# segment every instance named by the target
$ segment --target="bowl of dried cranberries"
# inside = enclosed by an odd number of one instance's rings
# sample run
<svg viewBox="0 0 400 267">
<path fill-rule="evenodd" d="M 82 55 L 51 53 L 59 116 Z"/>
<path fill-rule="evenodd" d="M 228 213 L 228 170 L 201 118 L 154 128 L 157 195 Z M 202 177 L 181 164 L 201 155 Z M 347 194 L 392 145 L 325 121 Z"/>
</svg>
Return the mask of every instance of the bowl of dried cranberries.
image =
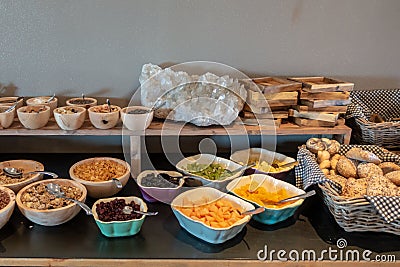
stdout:
<svg viewBox="0 0 400 267">
<path fill-rule="evenodd" d="M 108 237 L 117 237 L 136 235 L 140 230 L 146 216 L 141 214 L 136 213 L 133 211 L 141 211 L 146 212 L 148 208 L 145 202 L 137 197 L 132 196 L 128 197 L 117 197 L 100 199 L 95 202 L 92 207 L 92 211 L 94 219 L 102 234 Z M 131 212 L 127 214 L 125 206 L 130 208 Z"/>
</svg>

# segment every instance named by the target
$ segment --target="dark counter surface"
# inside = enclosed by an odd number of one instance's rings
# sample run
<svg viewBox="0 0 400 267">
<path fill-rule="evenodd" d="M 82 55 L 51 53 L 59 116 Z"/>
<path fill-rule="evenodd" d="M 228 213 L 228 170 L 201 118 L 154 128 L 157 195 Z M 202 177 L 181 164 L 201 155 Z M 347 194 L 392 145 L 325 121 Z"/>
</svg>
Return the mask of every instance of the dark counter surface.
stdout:
<svg viewBox="0 0 400 267">
<path fill-rule="evenodd" d="M 0 231 L 0 258 L 46 258 L 79 259 L 101 258 L 108 259 L 216 259 L 223 260 L 232 259 L 257 260 L 257 253 L 266 246 L 270 250 L 300 251 L 308 249 L 316 250 L 317 256 L 322 250 L 330 248 L 337 249 L 336 245 L 337 239 L 344 238 L 347 242 L 346 249 L 369 250 L 373 251 L 372 257 L 377 254 L 391 254 L 400 260 L 400 238 L 396 235 L 381 233 L 347 233 L 338 226 L 319 196 L 314 196 L 304 202 L 294 217 L 276 225 L 268 226 L 251 221 L 237 237 L 219 245 L 213 245 L 197 239 L 180 227 L 169 206 L 161 203 L 148 203 L 149 210 L 159 210 L 159 215 L 146 218 L 139 234 L 130 237 L 116 238 L 109 238 L 102 235 L 93 218 L 82 211 L 72 220 L 60 226 L 46 227 L 35 224 L 24 218 L 16 207 L 10 220 Z M 21 159 L 32 159 L 42 162 L 47 170 L 56 172 L 61 177 L 68 177 L 68 170 L 76 161 L 95 156 L 110 156 L 124 159 L 122 154 L 105 154 L 100 155 L 86 154 L 1 154 L 0 160 Z M 129 183 L 117 196 L 141 195 L 134 180 L 130 179 Z M 162 160 L 158 160 L 160 168 L 173 170 L 173 166 L 163 165 Z M 88 198 L 86 202 L 91 207 L 95 199 Z"/>
</svg>

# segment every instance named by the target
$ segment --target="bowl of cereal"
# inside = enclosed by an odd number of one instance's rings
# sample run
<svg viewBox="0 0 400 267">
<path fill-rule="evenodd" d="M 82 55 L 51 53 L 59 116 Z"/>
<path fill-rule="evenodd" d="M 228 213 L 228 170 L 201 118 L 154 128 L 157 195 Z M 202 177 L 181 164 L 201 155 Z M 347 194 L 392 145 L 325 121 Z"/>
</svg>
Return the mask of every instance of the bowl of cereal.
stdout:
<svg viewBox="0 0 400 267">
<path fill-rule="evenodd" d="M 89 117 L 90 121 L 95 128 L 102 129 L 108 129 L 112 128 L 118 123 L 121 109 L 119 106 L 114 105 L 110 105 L 110 107 L 106 104 L 102 105 L 99 105 L 91 107 L 88 110 Z"/>
<path fill-rule="evenodd" d="M 65 197 L 71 198 L 81 202 L 85 202 L 87 194 L 86 188 L 81 184 L 75 181 L 68 179 L 47 179 L 30 184 L 20 190 L 16 197 L 16 202 L 19 209 L 26 218 L 35 223 L 45 226 L 53 226 L 62 224 L 74 218 L 81 210 L 80 206 L 67 199 L 57 197 L 47 191 L 46 186 L 49 183 L 54 183 L 59 185 L 61 190 L 65 195 Z"/>
<path fill-rule="evenodd" d="M 45 105 L 37 105 L 33 106 L 24 106 L 18 109 L 17 112 L 18 118 L 21 123 L 25 128 L 30 129 L 38 129 L 43 127 L 48 123 L 50 116 L 50 107 Z"/>
<path fill-rule="evenodd" d="M 86 113 L 86 109 L 82 107 L 76 106 L 63 106 L 65 107 L 60 107 L 55 109 L 54 112 L 54 117 L 59 127 L 64 130 L 76 130 L 80 128 L 83 124 L 85 119 Z"/>
<path fill-rule="evenodd" d="M 34 106 L 41 105 L 45 105 L 50 107 L 50 115 L 52 115 L 55 108 L 57 108 L 58 104 L 58 100 L 56 97 L 50 96 L 42 96 L 40 97 L 35 97 L 27 99 L 26 102 L 27 106 Z"/>
<path fill-rule="evenodd" d="M 8 222 L 13 212 L 15 205 L 15 198 L 16 198 L 15 194 L 11 189 L 1 186 L 0 187 L 0 229 Z"/>
<path fill-rule="evenodd" d="M 97 99 L 88 97 L 82 97 L 80 98 L 73 98 L 69 99 L 66 101 L 66 105 L 71 106 L 78 106 L 83 107 L 87 109 L 93 106 L 97 105 Z"/>
<path fill-rule="evenodd" d="M 15 109 L 17 109 L 23 106 L 23 97 L 13 96 L 9 96 L 11 97 L 1 97 L 0 100 L 0 106 L 5 106 L 9 107 L 15 104 L 16 101 L 18 101 L 18 103 Z M 19 100 L 17 99 L 20 98 Z"/>
<path fill-rule="evenodd" d="M 95 198 L 102 198 L 111 196 L 116 194 L 125 186 L 129 179 L 130 175 L 130 167 L 128 163 L 120 159 L 108 157 L 96 157 L 83 160 L 76 163 L 69 169 L 69 174 L 72 179 L 82 184 L 86 187 L 89 196 Z"/>
<path fill-rule="evenodd" d="M 10 127 L 14 120 L 15 114 L 15 109 L 10 110 L 12 111 L 5 112 L 10 108 L 7 106 L 0 106 L 0 129 L 3 128 L 3 129 L 8 128 Z"/>
<path fill-rule="evenodd" d="M 0 163 L 0 185 L 8 188 L 12 190 L 16 193 L 22 188 L 27 185 L 42 179 L 44 174 L 34 173 L 28 173 L 34 171 L 44 171 L 44 167 L 42 163 L 36 161 L 30 160 L 10 160 L 1 162 Z M 5 168 L 14 168 L 23 173 L 22 177 L 17 177 L 11 176 L 7 174 L 2 170 Z"/>
<path fill-rule="evenodd" d="M 132 196 L 128 197 L 123 197 L 100 199 L 95 202 L 92 208 L 93 217 L 102 234 L 108 237 L 118 237 L 136 235 L 140 230 L 146 216 L 133 212 L 129 214 L 124 213 L 124 207 L 128 206 L 132 207 L 132 210 L 147 212 L 147 205 L 143 200 L 137 197 Z"/>
</svg>

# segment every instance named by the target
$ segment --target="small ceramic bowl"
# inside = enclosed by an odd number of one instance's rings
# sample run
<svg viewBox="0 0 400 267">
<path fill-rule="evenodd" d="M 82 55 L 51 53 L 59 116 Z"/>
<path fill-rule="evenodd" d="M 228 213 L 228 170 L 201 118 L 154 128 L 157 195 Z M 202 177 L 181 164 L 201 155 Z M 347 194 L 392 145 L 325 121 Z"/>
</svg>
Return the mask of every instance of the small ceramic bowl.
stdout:
<svg viewBox="0 0 400 267">
<path fill-rule="evenodd" d="M 116 198 L 107 198 L 105 199 L 100 199 L 95 202 L 92 207 L 92 211 L 94 219 L 102 234 L 108 237 L 116 237 L 131 236 L 137 234 L 140 230 L 146 216 L 144 214 L 141 218 L 124 221 L 117 221 L 105 222 L 100 220 L 96 211 L 96 205 L 102 202 L 110 202 Z M 124 199 L 127 204 L 133 201 L 140 206 L 140 210 L 146 212 L 148 209 L 146 203 L 141 199 L 137 197 L 116 197 L 119 199 Z"/>
<path fill-rule="evenodd" d="M 141 106 L 130 106 L 122 109 L 121 110 L 121 117 L 123 124 L 128 130 L 135 131 L 142 131 L 148 128 L 152 121 L 154 113 L 155 112 L 150 110 L 152 109 L 147 107 Z"/>
<path fill-rule="evenodd" d="M 250 199 L 248 199 L 235 193 L 234 190 L 243 186 L 250 186 L 253 182 L 256 189 L 259 186 L 264 188 L 268 193 L 275 194 L 278 190 L 283 189 L 288 193 L 288 197 L 298 195 L 305 193 L 305 191 L 298 188 L 286 182 L 277 179 L 267 175 L 261 174 L 255 174 L 248 176 L 244 176 L 231 181 L 227 186 L 227 190 L 234 195 L 243 199 L 253 204 L 255 206 L 260 208 L 261 204 L 255 202 Z M 253 219 L 263 224 L 271 225 L 285 220 L 292 216 L 299 207 L 303 202 L 305 200 L 301 199 L 293 203 L 289 203 L 285 205 L 278 207 L 263 206 L 265 207 L 265 211 L 261 213 L 253 215 Z"/>
<path fill-rule="evenodd" d="M 83 107 L 87 109 L 93 106 L 97 105 L 97 99 L 88 97 L 83 98 L 85 99 L 79 98 L 73 98 L 69 99 L 66 101 L 66 105 L 71 106 L 78 106 Z"/>
<path fill-rule="evenodd" d="M 72 179 L 82 184 L 86 187 L 89 196 L 95 198 L 100 198 L 109 197 L 121 191 L 128 181 L 130 176 L 130 165 L 126 162 L 122 160 L 116 158 L 106 157 L 96 157 L 83 160 L 76 163 L 69 169 L 69 174 Z M 122 175 L 113 177 L 107 180 L 94 179 L 93 176 L 88 177 L 77 171 L 79 169 L 90 166 L 93 173 L 95 170 L 101 172 L 107 171 L 111 174 L 115 173 L 115 170 L 102 170 L 105 168 L 99 167 L 105 162 L 111 162 L 115 166 L 126 169 Z M 114 180 L 110 180 L 113 178 L 119 180 L 122 185 L 122 188 L 118 188 Z"/>
<path fill-rule="evenodd" d="M 0 186 L 0 194 L 3 194 L 8 195 L 8 203 L 4 208 L 0 209 L 0 229 L 8 222 L 13 212 L 15 205 L 15 201 L 16 197 L 14 192 L 10 189 L 5 187 Z"/>
<path fill-rule="evenodd" d="M 30 174 L 26 177 L 20 178 L 15 178 L 7 176 L 2 170 L 6 167 L 21 169 L 24 173 L 32 171 L 44 171 L 44 165 L 39 162 L 31 160 L 11 160 L 7 161 L 0 162 L 0 178 L 2 186 L 8 188 L 12 190 L 16 193 L 21 189 L 27 185 L 42 179 L 44 175 L 36 173 L 34 174 Z"/>
<path fill-rule="evenodd" d="M 50 107 L 45 105 L 38 105 L 34 106 L 25 106 L 18 109 L 17 112 L 18 118 L 21 123 L 25 128 L 30 129 L 38 129 L 43 127 L 48 123 L 50 116 Z"/>
<path fill-rule="evenodd" d="M 4 112 L 10 107 L 6 106 L 0 106 L 0 129 L 3 128 L 7 128 L 11 126 L 14 120 L 15 114 L 15 109 L 12 110 L 8 112 Z"/>
<path fill-rule="evenodd" d="M 53 110 L 58 107 L 58 100 L 56 97 L 51 100 L 52 101 L 46 102 L 52 97 L 50 96 L 40 96 L 42 97 L 37 97 L 31 98 L 27 100 L 26 101 L 27 106 L 34 106 L 41 105 L 45 105 L 50 107 L 50 116 L 54 115 L 53 114 Z"/>
<path fill-rule="evenodd" d="M 248 149 L 237 151 L 230 156 L 231 160 L 240 164 L 249 164 L 257 161 L 260 162 L 264 161 L 269 163 L 275 160 L 282 164 L 288 163 L 297 161 L 295 159 L 282 154 L 271 151 L 261 148 L 252 148 Z M 260 173 L 258 174 L 267 174 L 273 177 L 281 180 L 285 180 L 290 171 L 294 168 L 294 164 L 280 171 L 276 172 L 266 172 L 259 170 L 254 167 L 249 169 L 246 174 Z"/>
<path fill-rule="evenodd" d="M 12 96 L 10 97 L 1 97 L 0 100 L 0 106 L 7 106 L 9 107 L 13 105 L 18 98 L 18 96 Z M 23 99 L 20 99 L 15 109 L 17 109 L 23 106 Z"/>
<path fill-rule="evenodd" d="M 64 130 L 76 130 L 80 128 L 83 124 L 85 119 L 86 113 L 86 109 L 82 107 L 76 106 L 66 106 L 64 107 L 60 107 L 55 109 L 54 112 L 54 117 L 59 127 Z"/>
<path fill-rule="evenodd" d="M 89 118 L 93 126 L 99 129 L 109 129 L 115 127 L 119 120 L 119 116 L 121 108 L 117 106 L 113 105 L 111 105 L 111 110 L 110 112 L 108 106 L 109 105 L 105 104 L 104 105 L 100 105 L 91 107 L 88 109 Z"/>
<path fill-rule="evenodd" d="M 179 195 L 172 201 L 171 206 L 173 212 L 182 227 L 191 234 L 207 242 L 214 244 L 219 244 L 231 239 L 241 232 L 242 230 L 252 217 L 248 214 L 230 226 L 229 227 L 219 228 L 212 227 L 200 221 L 192 219 L 176 208 L 179 207 L 187 207 L 189 201 L 194 203 L 205 204 L 204 201 L 207 200 L 211 202 L 222 198 L 231 202 L 234 207 L 238 207 L 242 210 L 250 210 L 255 209 L 253 205 L 235 196 L 223 193 L 216 189 L 208 187 L 202 187 L 187 191 Z"/>
<path fill-rule="evenodd" d="M 53 226 L 62 224 L 72 219 L 80 212 L 81 208 L 77 204 L 73 203 L 69 204 L 66 206 L 58 208 L 44 209 L 37 209 L 28 207 L 27 205 L 23 203 L 23 197 L 28 190 L 41 184 L 45 185 L 48 183 L 56 183 L 63 187 L 63 185 L 77 188 L 81 190 L 82 194 L 78 200 L 82 202 L 85 202 L 87 194 L 86 188 L 79 183 L 69 179 L 63 179 L 60 178 L 56 179 L 49 179 L 33 183 L 21 189 L 18 193 L 16 197 L 16 202 L 19 209 L 24 216 L 31 221 L 37 224 L 45 226 Z"/>
</svg>

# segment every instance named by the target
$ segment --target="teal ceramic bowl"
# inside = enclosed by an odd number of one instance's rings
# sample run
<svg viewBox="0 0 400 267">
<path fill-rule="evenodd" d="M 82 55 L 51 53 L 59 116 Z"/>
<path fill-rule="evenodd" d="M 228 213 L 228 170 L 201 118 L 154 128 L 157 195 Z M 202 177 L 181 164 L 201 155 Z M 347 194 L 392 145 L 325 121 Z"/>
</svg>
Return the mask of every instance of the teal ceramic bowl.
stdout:
<svg viewBox="0 0 400 267">
<path fill-rule="evenodd" d="M 140 211 L 147 211 L 148 209 L 146 203 L 141 199 L 137 197 L 116 197 L 110 198 L 100 199 L 95 202 L 92 207 L 92 211 L 94 219 L 102 234 L 108 237 L 116 237 L 131 236 L 137 234 L 140 230 L 146 216 L 144 215 L 139 219 L 134 219 L 126 221 L 116 221 L 106 222 L 99 220 L 98 215 L 96 211 L 96 205 L 101 202 L 109 202 L 117 198 L 120 199 L 124 199 L 126 203 L 133 201 L 140 205 Z"/>
<path fill-rule="evenodd" d="M 256 186 L 255 187 L 259 186 L 265 188 L 267 192 L 271 192 L 272 193 L 277 191 L 280 189 L 285 189 L 289 195 L 293 196 L 305 193 L 305 191 L 298 188 L 286 182 L 277 179 L 267 175 L 261 174 L 252 174 L 254 175 L 244 176 L 236 179 L 230 182 L 227 186 L 227 190 L 234 195 L 239 197 L 251 203 L 256 207 L 260 207 L 261 205 L 251 200 L 241 196 L 235 193 L 234 190 L 243 186 L 252 184 Z M 261 213 L 253 215 L 253 219 L 263 224 L 271 225 L 285 220 L 292 216 L 299 207 L 303 202 L 305 200 L 301 199 L 293 203 L 280 207 L 275 208 L 269 207 L 265 207 L 265 211 Z"/>
</svg>

